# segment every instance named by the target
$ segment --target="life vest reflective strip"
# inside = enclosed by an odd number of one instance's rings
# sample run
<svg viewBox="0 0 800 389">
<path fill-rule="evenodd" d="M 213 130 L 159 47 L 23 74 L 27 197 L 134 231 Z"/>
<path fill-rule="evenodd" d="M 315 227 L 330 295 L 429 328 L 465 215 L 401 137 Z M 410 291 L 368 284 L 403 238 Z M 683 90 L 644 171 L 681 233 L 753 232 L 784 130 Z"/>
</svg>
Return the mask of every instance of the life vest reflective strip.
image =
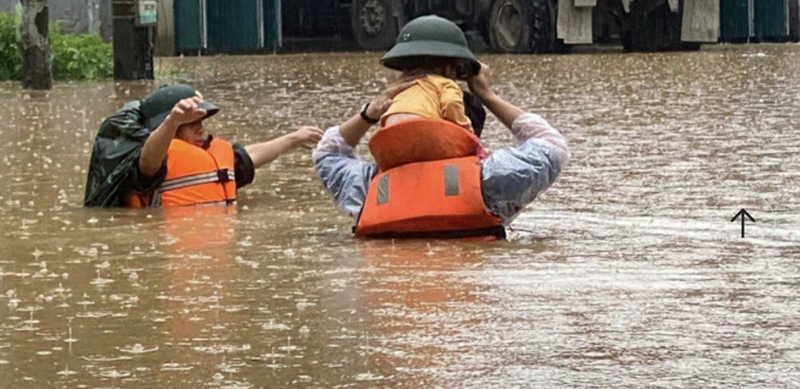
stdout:
<svg viewBox="0 0 800 389">
<path fill-rule="evenodd" d="M 236 189 L 233 150 L 231 144 L 223 140 L 212 139 L 207 150 L 176 139 L 170 143 L 167 155 L 167 176 L 153 196 L 146 196 L 140 193 L 132 193 L 127 195 L 125 201 L 126 207 L 135 208 L 187 205 L 224 205 L 232 203 L 235 199 Z"/>
<path fill-rule="evenodd" d="M 457 132 L 447 130 L 449 121 L 421 119 L 405 122 L 380 130 L 373 138 L 384 132 L 383 139 L 370 143 L 371 150 L 377 149 L 385 166 L 390 166 L 399 161 L 403 163 L 381 171 L 371 182 L 355 231 L 355 235 L 375 237 L 432 237 L 505 236 L 501 220 L 486 211 L 481 190 L 481 168 L 478 157 L 473 154 L 479 147 L 472 147 L 473 141 L 464 130 L 456 126 Z M 438 157 L 435 148 L 429 145 L 448 145 Z M 424 160 L 420 162 L 409 162 L 408 154 Z M 451 157 L 456 153 L 467 154 Z M 451 158 L 441 158 L 442 154 Z"/>
<path fill-rule="evenodd" d="M 221 182 L 222 180 L 220 173 L 223 173 L 224 179 L 226 181 L 235 181 L 235 174 L 231 169 L 226 171 L 221 171 L 205 173 L 200 173 L 195 175 L 169 180 L 165 180 L 159 188 L 159 191 L 167 191 L 200 184 L 209 183 Z"/>
<path fill-rule="evenodd" d="M 222 202 L 228 204 L 235 202 L 236 196 L 236 188 L 234 168 L 234 152 L 231 144 L 223 140 L 212 139 L 208 147 L 204 149 L 178 139 L 172 139 L 167 154 L 167 175 L 164 181 L 158 188 L 154 205 L 169 206 L 180 206 L 215 203 Z"/>
</svg>

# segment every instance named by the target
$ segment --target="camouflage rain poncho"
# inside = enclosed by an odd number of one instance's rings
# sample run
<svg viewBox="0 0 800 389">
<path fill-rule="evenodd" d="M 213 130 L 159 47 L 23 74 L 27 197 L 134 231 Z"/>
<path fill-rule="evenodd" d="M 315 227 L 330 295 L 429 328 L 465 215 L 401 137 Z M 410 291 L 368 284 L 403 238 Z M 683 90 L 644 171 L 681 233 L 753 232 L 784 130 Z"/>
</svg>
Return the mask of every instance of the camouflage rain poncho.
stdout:
<svg viewBox="0 0 800 389">
<path fill-rule="evenodd" d="M 131 101 L 102 123 L 96 137 L 89 166 L 84 201 L 84 206 L 111 207 L 119 207 L 124 206 L 125 195 L 133 189 L 141 189 L 136 187 L 138 171 L 137 166 L 142 147 L 150 132 L 141 122 L 140 101 Z"/>
</svg>

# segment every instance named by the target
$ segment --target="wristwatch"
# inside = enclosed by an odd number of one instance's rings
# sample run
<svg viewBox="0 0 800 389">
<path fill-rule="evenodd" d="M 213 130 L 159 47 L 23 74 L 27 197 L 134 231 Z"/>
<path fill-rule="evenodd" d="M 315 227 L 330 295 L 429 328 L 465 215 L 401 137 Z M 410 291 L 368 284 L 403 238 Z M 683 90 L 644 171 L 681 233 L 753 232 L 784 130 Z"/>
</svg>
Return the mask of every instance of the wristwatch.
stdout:
<svg viewBox="0 0 800 389">
<path fill-rule="evenodd" d="M 360 113 L 361 118 L 366 122 L 370 124 L 376 124 L 381 120 L 379 119 L 374 119 L 370 118 L 367 114 L 367 110 L 370 104 L 371 103 L 367 103 L 363 105 L 363 106 Z"/>
</svg>

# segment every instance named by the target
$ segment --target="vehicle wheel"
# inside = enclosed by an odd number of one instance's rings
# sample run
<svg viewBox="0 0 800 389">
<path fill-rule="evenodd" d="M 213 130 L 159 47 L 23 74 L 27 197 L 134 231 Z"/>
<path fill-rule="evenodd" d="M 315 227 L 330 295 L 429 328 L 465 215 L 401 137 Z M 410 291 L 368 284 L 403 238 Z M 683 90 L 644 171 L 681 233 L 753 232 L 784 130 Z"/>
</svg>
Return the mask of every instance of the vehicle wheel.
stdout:
<svg viewBox="0 0 800 389">
<path fill-rule="evenodd" d="M 534 22 L 531 11 L 531 8 L 526 0 L 496 0 L 492 7 L 489 20 L 489 32 L 490 44 L 493 50 L 503 53 L 526 53 L 530 51 L 531 47 L 531 39 Z"/>
<path fill-rule="evenodd" d="M 399 32 L 398 20 L 392 14 L 391 4 L 389 0 L 354 0 L 352 4 L 351 14 L 353 31 L 357 42 L 364 50 L 373 51 L 381 51 L 386 50 L 392 47 Z"/>
</svg>

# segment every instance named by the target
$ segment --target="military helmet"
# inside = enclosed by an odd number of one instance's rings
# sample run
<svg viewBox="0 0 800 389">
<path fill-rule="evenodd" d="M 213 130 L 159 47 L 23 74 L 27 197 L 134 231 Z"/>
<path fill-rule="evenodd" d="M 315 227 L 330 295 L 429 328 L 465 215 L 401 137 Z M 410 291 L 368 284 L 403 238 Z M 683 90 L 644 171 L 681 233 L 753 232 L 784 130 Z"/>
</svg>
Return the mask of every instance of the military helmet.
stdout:
<svg viewBox="0 0 800 389">
<path fill-rule="evenodd" d="M 428 57 L 451 58 L 463 60 L 469 65 L 467 76 L 476 75 L 480 69 L 480 64 L 474 54 L 469 50 L 466 38 L 463 32 L 455 23 L 435 15 L 429 15 L 416 18 L 405 25 L 398 35 L 395 46 L 382 57 L 381 64 L 391 69 L 402 71 L 410 70 L 414 57 Z"/>
<path fill-rule="evenodd" d="M 197 94 L 194 88 L 183 84 L 173 84 L 171 85 L 164 85 L 143 100 L 141 106 L 142 115 L 145 127 L 152 131 L 158 128 L 165 119 L 171 112 L 174 106 L 179 102 L 184 99 L 193 97 Z M 204 101 L 197 107 L 208 111 L 203 120 L 218 113 L 219 108 L 211 102 Z"/>
</svg>

